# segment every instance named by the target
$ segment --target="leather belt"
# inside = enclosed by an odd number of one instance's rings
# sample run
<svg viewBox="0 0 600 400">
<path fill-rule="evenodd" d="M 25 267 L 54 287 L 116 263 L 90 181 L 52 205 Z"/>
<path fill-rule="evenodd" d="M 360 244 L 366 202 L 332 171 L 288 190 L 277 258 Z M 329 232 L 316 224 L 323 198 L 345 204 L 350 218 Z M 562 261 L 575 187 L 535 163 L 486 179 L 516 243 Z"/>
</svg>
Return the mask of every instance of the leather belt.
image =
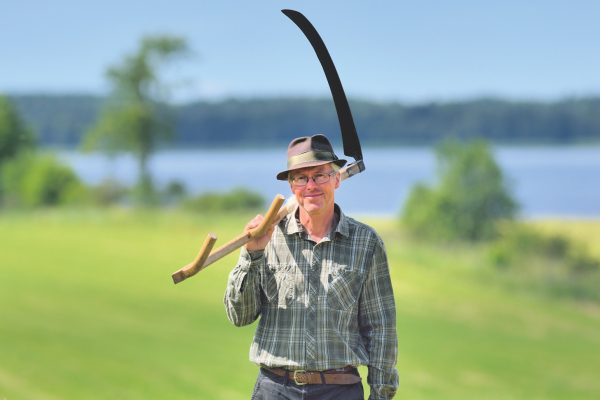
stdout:
<svg viewBox="0 0 600 400">
<path fill-rule="evenodd" d="M 356 368 L 354 367 L 348 367 L 323 371 L 315 371 L 295 370 L 291 371 L 281 368 L 270 368 L 262 366 L 263 369 L 271 373 L 280 377 L 285 377 L 297 385 L 318 384 L 337 384 L 341 385 L 354 384 L 360 382 L 361 378 Z"/>
</svg>

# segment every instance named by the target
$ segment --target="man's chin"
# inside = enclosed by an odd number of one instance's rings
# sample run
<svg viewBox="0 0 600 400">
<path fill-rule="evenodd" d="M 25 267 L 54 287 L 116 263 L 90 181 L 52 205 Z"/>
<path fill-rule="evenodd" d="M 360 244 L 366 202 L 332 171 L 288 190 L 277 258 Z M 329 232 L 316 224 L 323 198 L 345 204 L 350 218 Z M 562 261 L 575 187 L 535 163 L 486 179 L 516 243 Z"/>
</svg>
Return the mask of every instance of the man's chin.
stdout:
<svg viewBox="0 0 600 400">
<path fill-rule="evenodd" d="M 315 199 L 314 201 L 308 200 L 310 199 L 305 199 L 303 206 L 303 207 L 307 213 L 312 214 L 317 214 L 322 212 L 325 210 L 326 206 L 325 202 L 321 199 Z"/>
<path fill-rule="evenodd" d="M 303 208 L 308 212 L 314 212 L 319 210 L 323 207 L 323 203 L 320 199 L 314 198 L 316 199 L 306 198 L 304 200 Z"/>
<path fill-rule="evenodd" d="M 322 207 L 316 205 L 308 204 L 304 206 L 304 208 L 307 213 L 311 214 L 316 213 L 320 211 Z"/>
</svg>

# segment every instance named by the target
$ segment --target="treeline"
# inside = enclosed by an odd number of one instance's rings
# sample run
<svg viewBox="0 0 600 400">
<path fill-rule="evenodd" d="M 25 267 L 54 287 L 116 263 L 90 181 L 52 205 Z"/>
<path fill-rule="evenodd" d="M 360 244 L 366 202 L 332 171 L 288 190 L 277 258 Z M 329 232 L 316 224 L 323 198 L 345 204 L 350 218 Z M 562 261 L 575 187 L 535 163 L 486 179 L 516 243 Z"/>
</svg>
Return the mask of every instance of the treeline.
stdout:
<svg viewBox="0 0 600 400">
<path fill-rule="evenodd" d="M 600 142 L 600 97 L 566 99 L 553 102 L 513 101 L 498 99 L 479 99 L 464 101 L 418 104 L 386 103 L 349 99 L 361 141 L 367 145 L 430 145 L 449 138 L 465 139 L 482 138 L 494 143 L 519 144 L 545 143 L 552 144 L 566 144 Z M 200 101 L 168 107 L 175 124 L 175 136 L 171 146 L 244 146 L 283 145 L 298 134 L 326 133 L 339 142 L 339 128 L 334 106 L 330 99 L 306 98 L 259 98 L 255 99 L 231 99 L 215 102 Z M 105 101 L 102 97 L 81 95 L 17 95 L 9 97 L 23 118 L 37 134 L 41 146 L 77 146 L 86 130 L 94 123 Z"/>
</svg>

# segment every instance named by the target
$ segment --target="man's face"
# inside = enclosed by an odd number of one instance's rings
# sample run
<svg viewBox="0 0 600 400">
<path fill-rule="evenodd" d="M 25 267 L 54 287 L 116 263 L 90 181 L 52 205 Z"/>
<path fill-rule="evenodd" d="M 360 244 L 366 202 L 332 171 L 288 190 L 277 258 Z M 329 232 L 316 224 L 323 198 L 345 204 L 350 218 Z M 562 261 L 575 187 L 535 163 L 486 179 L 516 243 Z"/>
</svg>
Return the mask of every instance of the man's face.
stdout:
<svg viewBox="0 0 600 400">
<path fill-rule="evenodd" d="M 295 196 L 299 205 L 311 216 L 315 216 L 334 207 L 334 191 L 340 186 L 340 178 L 339 174 L 334 172 L 331 164 L 326 164 L 320 166 L 296 170 L 290 173 L 290 181 L 291 189 Z M 294 181 L 302 177 L 309 177 L 306 185 L 302 186 L 294 183 Z M 316 183 L 313 177 L 324 179 L 329 179 L 326 183 Z M 322 175 L 332 174 L 327 178 Z"/>
</svg>

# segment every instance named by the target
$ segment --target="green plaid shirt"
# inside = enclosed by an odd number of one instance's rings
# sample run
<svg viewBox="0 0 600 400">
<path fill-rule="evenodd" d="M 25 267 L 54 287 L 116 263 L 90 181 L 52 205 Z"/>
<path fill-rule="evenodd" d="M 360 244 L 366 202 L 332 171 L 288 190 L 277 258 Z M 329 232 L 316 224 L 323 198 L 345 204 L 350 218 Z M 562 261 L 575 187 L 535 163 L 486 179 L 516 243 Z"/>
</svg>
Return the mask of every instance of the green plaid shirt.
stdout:
<svg viewBox="0 0 600 400">
<path fill-rule="evenodd" d="M 393 397 L 398 385 L 398 375 L 396 370 L 397 342 L 394 298 L 383 242 L 373 229 L 344 215 L 336 204 L 339 221 L 334 232 L 316 244 L 310 239 L 293 212 L 276 226 L 271 239 L 264 251 L 250 253 L 242 248 L 238 264 L 230 274 L 224 300 L 228 317 L 233 324 L 241 326 L 251 323 L 261 316 L 250 350 L 250 360 L 261 366 L 311 370 L 326 370 L 351 365 L 368 365 L 368 382 L 371 387 L 371 399 L 389 399 Z"/>
</svg>

